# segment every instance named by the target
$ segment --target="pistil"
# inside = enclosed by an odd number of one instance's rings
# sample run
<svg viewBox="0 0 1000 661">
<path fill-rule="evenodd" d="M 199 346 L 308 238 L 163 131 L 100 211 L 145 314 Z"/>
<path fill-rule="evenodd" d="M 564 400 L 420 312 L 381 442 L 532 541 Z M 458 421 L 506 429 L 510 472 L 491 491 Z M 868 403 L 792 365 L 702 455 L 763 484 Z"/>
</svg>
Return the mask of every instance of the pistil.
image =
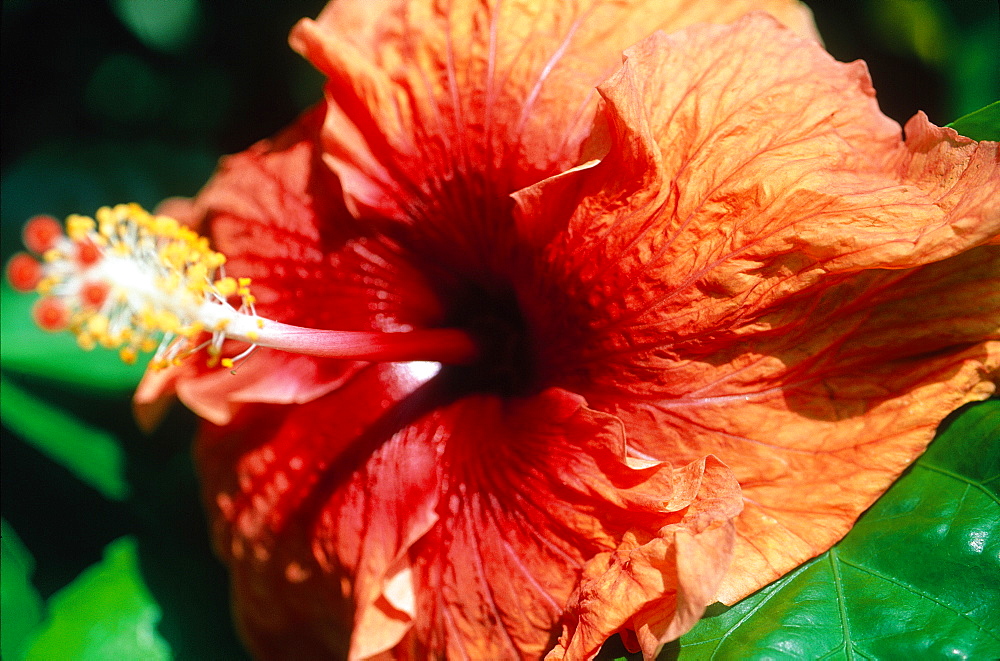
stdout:
<svg viewBox="0 0 1000 661">
<path fill-rule="evenodd" d="M 76 215 L 67 218 L 65 235 L 55 219 L 38 215 L 25 225 L 24 243 L 41 261 L 21 252 L 8 263 L 8 278 L 17 290 L 35 290 L 43 296 L 35 306 L 35 322 L 46 331 L 71 330 L 84 350 L 98 345 L 118 350 L 122 361 L 133 363 L 141 352 L 156 351 L 149 365 L 155 369 L 175 364 L 204 351 L 209 365 L 231 368 L 259 346 L 320 357 L 382 362 L 429 361 L 451 364 L 470 364 L 476 360 L 479 348 L 467 332 L 451 328 L 432 328 L 392 333 L 314 329 L 288 325 L 258 315 L 248 279 L 226 276 L 224 255 L 210 248 L 208 240 L 169 217 L 153 216 L 135 204 L 101 208 L 93 218 Z M 236 356 L 223 356 L 226 341 L 242 342 L 248 345 Z"/>
</svg>

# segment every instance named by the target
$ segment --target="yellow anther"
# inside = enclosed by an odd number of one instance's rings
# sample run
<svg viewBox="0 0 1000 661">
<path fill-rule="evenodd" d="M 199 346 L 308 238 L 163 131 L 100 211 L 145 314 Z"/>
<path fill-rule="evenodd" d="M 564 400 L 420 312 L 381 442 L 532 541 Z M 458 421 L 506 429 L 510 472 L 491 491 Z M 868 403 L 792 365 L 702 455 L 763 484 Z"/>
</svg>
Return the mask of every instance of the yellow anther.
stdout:
<svg viewBox="0 0 1000 661">
<path fill-rule="evenodd" d="M 207 284 L 208 269 L 206 265 L 202 263 L 195 263 L 188 267 L 185 275 L 194 284 L 195 282 Z"/>
<path fill-rule="evenodd" d="M 246 337 L 253 342 L 256 342 L 259 338 L 259 334 L 255 331 L 247 331 L 246 333 Z"/>
<path fill-rule="evenodd" d="M 73 214 L 69 216 L 66 221 L 67 234 L 72 240 L 77 241 L 86 238 L 87 234 L 95 230 L 96 224 L 92 218 L 85 216 Z"/>
<path fill-rule="evenodd" d="M 141 341 L 140 345 L 140 349 L 144 352 L 150 352 L 155 350 L 158 346 L 158 342 L 154 339 L 150 337 L 146 337 Z"/>
<path fill-rule="evenodd" d="M 123 347 L 119 352 L 119 356 L 121 360 L 125 363 L 130 365 L 135 363 L 137 359 L 137 353 L 134 348 L 130 347 Z"/>
<path fill-rule="evenodd" d="M 180 287 L 181 281 L 180 277 L 175 271 L 166 277 L 159 279 L 156 284 L 158 288 L 165 292 L 170 293 L 177 291 Z"/>
<path fill-rule="evenodd" d="M 87 320 L 86 325 L 88 332 L 98 338 L 106 335 L 108 330 L 109 320 L 105 315 L 95 314 Z"/>
<path fill-rule="evenodd" d="M 150 221 L 152 217 L 142 206 L 136 203 L 130 203 L 126 206 L 126 210 L 125 212 L 128 218 L 134 222 L 141 225 L 147 225 Z"/>
<path fill-rule="evenodd" d="M 114 254 L 121 257 L 125 257 L 131 254 L 131 248 L 127 243 L 123 242 L 119 242 L 114 244 L 113 249 Z"/>
<path fill-rule="evenodd" d="M 251 279 L 247 277 L 241 277 L 238 279 L 238 283 L 240 287 L 248 287 L 251 283 Z"/>
<path fill-rule="evenodd" d="M 48 249 L 43 255 L 43 260 L 48 263 L 54 263 L 64 258 L 62 252 L 57 249 Z"/>
<path fill-rule="evenodd" d="M 178 334 L 182 336 L 190 339 L 195 337 L 199 334 L 204 331 L 204 324 L 200 322 L 195 322 L 178 330 Z"/>
<path fill-rule="evenodd" d="M 242 299 L 244 304 L 248 306 L 254 305 L 256 302 L 256 297 L 248 293 L 243 295 Z"/>
<path fill-rule="evenodd" d="M 154 312 L 151 307 L 146 307 L 138 312 L 135 316 L 134 320 L 136 326 L 143 330 L 151 330 L 155 328 L 157 320 Z"/>
<path fill-rule="evenodd" d="M 174 238 L 176 235 L 179 228 L 178 222 L 173 218 L 165 216 L 157 216 L 154 221 L 152 229 L 157 234 L 169 238 Z"/>
<path fill-rule="evenodd" d="M 265 324 L 263 319 L 259 318 L 256 320 L 256 324 L 259 329 L 263 329 Z"/>
<path fill-rule="evenodd" d="M 85 351 L 90 351 L 94 349 L 96 345 L 93 337 L 89 333 L 83 332 L 77 333 L 76 339 L 78 346 Z"/>
<path fill-rule="evenodd" d="M 226 277 L 215 281 L 214 285 L 219 294 L 223 297 L 226 298 L 235 294 L 237 289 L 237 283 L 235 279 L 231 277 Z"/>
<path fill-rule="evenodd" d="M 222 367 L 229 369 L 233 367 L 235 362 L 230 358 L 222 358 L 220 362 Z"/>
<path fill-rule="evenodd" d="M 53 276 L 49 276 L 41 279 L 36 287 L 37 294 L 45 295 L 49 294 L 54 286 L 59 283 L 59 279 Z"/>
<path fill-rule="evenodd" d="M 226 329 L 229 324 L 229 319 L 222 319 L 215 323 L 213 330 L 216 332 L 222 332 Z"/>
<path fill-rule="evenodd" d="M 155 327 L 165 333 L 176 333 L 179 329 L 181 325 L 180 319 L 172 311 L 161 311 L 157 316 Z"/>
</svg>

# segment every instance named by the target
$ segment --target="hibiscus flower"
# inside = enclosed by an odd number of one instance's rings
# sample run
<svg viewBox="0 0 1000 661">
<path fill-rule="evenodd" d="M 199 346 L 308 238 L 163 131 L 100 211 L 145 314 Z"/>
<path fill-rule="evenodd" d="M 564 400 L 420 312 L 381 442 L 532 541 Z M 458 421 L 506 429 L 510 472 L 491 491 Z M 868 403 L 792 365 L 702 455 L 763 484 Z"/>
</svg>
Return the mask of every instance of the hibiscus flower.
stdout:
<svg viewBox="0 0 1000 661">
<path fill-rule="evenodd" d="M 218 552 L 230 568 L 237 621 L 251 650 L 262 658 L 376 657 L 589 658 L 615 633 L 648 657 L 692 626 L 710 603 L 736 601 L 831 546 L 920 452 L 950 410 L 993 393 L 1000 365 L 1000 176 L 996 143 L 975 143 L 918 115 L 901 128 L 879 112 L 864 64 L 838 64 L 822 51 L 802 6 L 784 2 L 511 3 L 339 0 L 293 30 L 292 44 L 328 76 L 325 101 L 280 135 L 227 160 L 194 201 L 172 201 L 161 210 L 206 234 L 238 282 L 215 273 L 223 261 L 192 235 L 128 208 L 103 212 L 106 234 L 78 220 L 70 232 L 99 244 L 124 226 L 167 237 L 188 270 L 196 265 L 229 320 L 187 329 L 160 354 L 160 363 L 191 353 L 199 330 L 233 373 L 192 359 L 148 374 L 136 397 L 139 416 L 151 425 L 172 394 L 205 419 L 195 449 Z M 174 319 L 148 318 L 138 332 L 178 329 Z M 106 338 L 101 321 L 84 336 Z M 142 253 L 139 239 L 122 253 Z"/>
</svg>

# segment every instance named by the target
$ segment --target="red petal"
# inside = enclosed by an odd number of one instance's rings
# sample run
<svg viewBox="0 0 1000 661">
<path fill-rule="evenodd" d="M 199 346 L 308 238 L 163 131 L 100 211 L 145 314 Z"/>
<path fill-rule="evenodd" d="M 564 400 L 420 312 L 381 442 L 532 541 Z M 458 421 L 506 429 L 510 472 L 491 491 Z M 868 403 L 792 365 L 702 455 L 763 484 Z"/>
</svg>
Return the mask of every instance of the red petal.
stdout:
<svg viewBox="0 0 1000 661">
<path fill-rule="evenodd" d="M 331 104 L 324 137 L 330 163 L 342 178 L 348 203 L 361 214 L 416 224 L 416 231 L 457 242 L 455 246 L 472 252 L 472 264 L 508 247 L 509 193 L 575 165 L 598 103 L 593 87 L 620 65 L 621 51 L 656 28 L 675 30 L 699 21 L 728 22 L 753 9 L 768 9 L 805 34 L 816 34 L 805 6 L 789 0 L 739 0 L 722 4 L 680 0 L 502 3 L 385 0 L 375 10 L 370 2 L 351 0 L 330 3 L 316 21 L 303 21 L 293 30 L 291 43 L 331 79 L 326 91 Z M 473 225 L 475 231 L 463 233 L 461 227 Z"/>
<path fill-rule="evenodd" d="M 210 232 L 215 248 L 227 256 L 227 275 L 251 278 L 259 314 L 286 323 L 320 329 L 393 331 L 436 324 L 442 313 L 439 302 L 396 245 L 385 237 L 361 231 L 344 207 L 337 179 L 321 161 L 317 134 L 324 116 L 317 108 L 274 139 L 263 141 L 245 152 L 225 159 L 216 175 L 192 203 L 172 202 L 172 209 L 184 223 Z M 335 389 L 361 367 L 363 363 L 293 356 L 261 349 L 239 367 L 236 375 L 198 363 L 181 365 L 166 375 L 149 374 L 137 394 L 138 412 L 153 412 L 152 403 L 167 389 L 174 390 L 189 408 L 216 424 L 224 424 L 242 402 L 301 403 Z"/>
<path fill-rule="evenodd" d="M 231 570 L 237 619 L 249 645 L 262 658 L 322 658 L 345 655 L 353 609 L 348 576 L 333 572 L 313 553 L 313 531 L 319 514 L 340 491 L 354 472 L 385 439 L 379 434 L 395 432 L 393 416 L 403 415 L 395 405 L 420 386 L 403 365 L 372 365 L 329 395 L 300 406 L 247 406 L 225 428 L 206 425 L 196 448 L 207 509 L 212 517 L 217 553 L 227 561 Z M 415 512 L 423 507 L 418 487 L 427 471 L 403 472 L 414 485 L 408 493 L 407 511 Z M 343 539 L 350 540 L 364 527 L 368 517 L 362 517 L 343 530 Z M 399 520 L 399 529 L 404 536 L 408 520 Z"/>
<path fill-rule="evenodd" d="M 366 421 L 379 410 L 369 407 L 384 386 L 358 378 L 327 398 L 290 410 L 275 424 L 274 409 L 204 440 L 201 452 L 209 501 L 218 503 L 218 544 L 235 572 L 238 611 L 257 652 L 266 655 L 294 639 L 320 645 L 309 652 L 321 655 L 336 651 L 325 631 L 336 631 L 347 603 L 354 604 L 351 656 L 365 658 L 391 648 L 404 657 L 464 653 L 476 658 L 539 656 L 552 646 L 561 621 L 570 623 L 565 638 L 572 651 L 594 652 L 609 634 L 631 627 L 655 641 L 691 625 L 711 599 L 727 563 L 728 520 L 739 511 L 738 488 L 718 461 L 699 461 L 681 469 L 627 460 L 620 421 L 586 408 L 580 398 L 558 390 L 507 404 L 493 397 L 468 398 L 394 429 Z M 598 576 L 607 562 L 631 555 L 642 563 L 646 581 L 620 605 L 606 599 L 585 580 L 574 598 L 580 576 Z M 384 433 L 382 447 L 358 453 L 356 471 L 335 459 L 347 442 L 370 443 Z M 312 577 L 291 587 L 287 577 L 289 561 Z M 567 621 L 561 615 L 568 601 L 574 604 Z M 368 430 L 355 442 L 356 429 Z M 353 415 L 343 420 L 346 405 Z"/>
</svg>

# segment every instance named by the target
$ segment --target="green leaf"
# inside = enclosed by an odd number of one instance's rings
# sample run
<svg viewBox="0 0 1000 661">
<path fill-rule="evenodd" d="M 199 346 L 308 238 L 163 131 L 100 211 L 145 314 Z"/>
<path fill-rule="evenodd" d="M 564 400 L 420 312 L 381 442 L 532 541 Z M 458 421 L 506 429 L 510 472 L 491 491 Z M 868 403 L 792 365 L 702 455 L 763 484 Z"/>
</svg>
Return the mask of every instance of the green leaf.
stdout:
<svg viewBox="0 0 1000 661">
<path fill-rule="evenodd" d="M 86 570 L 69 585 L 55 594 L 49 601 L 50 616 L 28 650 L 26 658 L 32 660 L 66 659 L 103 661 L 109 659 L 153 661 L 172 658 L 169 647 L 160 636 L 156 628 L 162 612 L 148 591 L 139 570 L 136 540 L 124 536 L 108 545 L 102 561 Z"/>
<path fill-rule="evenodd" d="M 33 629 L 41 622 L 43 605 L 41 597 L 31 581 L 31 577 L 34 571 L 34 559 L 19 537 L 5 519 L 0 519 L 0 584 L 0 609 L 3 615 L 0 619 L 0 657 L 11 661 L 22 657 L 26 640 Z"/>
<path fill-rule="evenodd" d="M 663 656 L 687 660 L 717 658 L 765 658 L 776 659 L 825 658 L 1000 658 L 1000 523 L 1000 401 L 994 400 L 969 408 L 944 431 L 913 467 L 862 517 L 848 535 L 834 548 L 723 612 L 704 619 Z"/>
<path fill-rule="evenodd" d="M 977 140 L 1000 141 L 1000 100 L 962 117 L 947 125 L 962 135 Z"/>
<path fill-rule="evenodd" d="M 39 450 L 112 500 L 123 500 L 129 495 L 129 486 L 125 476 L 125 457 L 121 447 L 112 434 L 86 424 L 65 411 L 35 397 L 9 380 L 0 376 L 0 385 L 3 395 L 0 399 L 0 415 L 7 426 Z"/>
<path fill-rule="evenodd" d="M 32 322 L 31 308 L 38 296 L 18 293 L 4 283 L 0 289 L 0 356 L 4 369 L 84 388 L 89 392 L 100 392 L 116 395 L 134 390 L 143 375 L 145 364 L 144 359 L 133 365 L 124 364 L 115 352 L 99 348 L 89 352 L 81 350 L 70 333 L 51 333 L 41 330 Z"/>
</svg>

